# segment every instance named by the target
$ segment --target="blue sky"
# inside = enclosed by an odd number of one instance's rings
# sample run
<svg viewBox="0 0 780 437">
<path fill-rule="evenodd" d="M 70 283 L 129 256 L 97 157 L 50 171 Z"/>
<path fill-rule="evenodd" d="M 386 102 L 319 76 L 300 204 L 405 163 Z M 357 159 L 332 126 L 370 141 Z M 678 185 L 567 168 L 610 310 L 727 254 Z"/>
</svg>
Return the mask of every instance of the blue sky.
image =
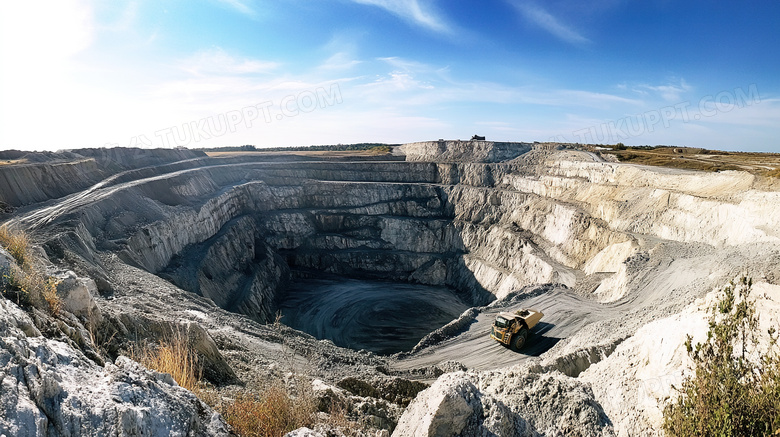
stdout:
<svg viewBox="0 0 780 437">
<path fill-rule="evenodd" d="M 404 142 L 437 139 L 466 139 L 475 133 L 496 140 L 680 145 L 718 149 L 780 152 L 780 2 L 692 1 L 651 0 L 539 1 L 509 0 L 161 0 L 151 1 L 30 0 L 4 3 L 0 7 L 2 56 L 0 98 L 0 148 L 41 149 L 112 146 L 193 147 L 252 144 L 259 147 L 364 142 Z"/>
</svg>

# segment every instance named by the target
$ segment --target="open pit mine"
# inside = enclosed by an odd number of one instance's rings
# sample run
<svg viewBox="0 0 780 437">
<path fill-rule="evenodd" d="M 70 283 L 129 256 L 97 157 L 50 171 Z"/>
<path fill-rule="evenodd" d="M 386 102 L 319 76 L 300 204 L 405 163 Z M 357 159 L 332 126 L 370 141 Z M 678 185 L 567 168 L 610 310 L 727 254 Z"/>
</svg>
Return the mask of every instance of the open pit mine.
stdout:
<svg viewBox="0 0 780 437">
<path fill-rule="evenodd" d="M 717 290 L 741 275 L 751 276 L 761 324 L 778 326 L 780 311 L 780 183 L 744 171 L 703 172 L 616 163 L 607 154 L 566 145 L 474 141 L 436 141 L 405 144 L 382 156 L 344 156 L 256 153 L 213 156 L 191 150 L 90 149 L 0 157 L 0 208 L 6 228 L 26 231 L 40 270 L 56 279 L 61 308 L 53 314 L 24 304 L 18 292 L 0 299 L 0 433 L 9 436 L 151 435 L 231 435 L 224 417 L 164 373 L 155 372 L 128 358 L 135 344 L 156 344 L 174 332 L 182 332 L 196 352 L 204 382 L 226 397 L 243 387 L 260 387 L 274 379 L 312 393 L 320 409 L 309 430 L 299 429 L 293 435 L 339 435 L 326 406 L 339 402 L 346 418 L 360 425 L 356 435 L 431 436 L 613 436 L 662 435 L 662 409 L 691 365 L 684 344 L 687 333 L 700 342 L 707 336 L 709 307 Z M 489 338 L 496 315 L 533 307 L 544 314 L 519 352 Z M 0 268 L 5 273 L 21 269 L 12 251 L 0 250 Z"/>
</svg>

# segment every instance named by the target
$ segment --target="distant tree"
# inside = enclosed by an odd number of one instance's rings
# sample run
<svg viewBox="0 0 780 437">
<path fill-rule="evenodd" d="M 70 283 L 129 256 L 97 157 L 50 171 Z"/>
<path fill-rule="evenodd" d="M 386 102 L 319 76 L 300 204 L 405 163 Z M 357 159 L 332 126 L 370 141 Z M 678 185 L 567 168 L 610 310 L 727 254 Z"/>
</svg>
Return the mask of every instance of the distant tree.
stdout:
<svg viewBox="0 0 780 437">
<path fill-rule="evenodd" d="M 627 148 L 621 141 L 614 146 L 615 151 L 616 150 L 626 150 Z"/>
<path fill-rule="evenodd" d="M 736 284 L 732 283 L 723 290 L 723 297 L 713 306 L 707 341 L 693 346 L 690 335 L 685 344 L 694 365 L 695 374 L 684 380 L 680 388 L 675 388 L 679 393 L 678 397 L 666 405 L 664 412 L 664 429 L 669 436 L 771 436 L 780 435 L 780 359 L 778 355 L 777 335 L 774 328 L 770 328 L 768 351 L 756 359 L 757 348 L 756 335 L 758 324 L 754 301 L 749 300 L 753 282 L 747 278 L 743 278 Z"/>
</svg>

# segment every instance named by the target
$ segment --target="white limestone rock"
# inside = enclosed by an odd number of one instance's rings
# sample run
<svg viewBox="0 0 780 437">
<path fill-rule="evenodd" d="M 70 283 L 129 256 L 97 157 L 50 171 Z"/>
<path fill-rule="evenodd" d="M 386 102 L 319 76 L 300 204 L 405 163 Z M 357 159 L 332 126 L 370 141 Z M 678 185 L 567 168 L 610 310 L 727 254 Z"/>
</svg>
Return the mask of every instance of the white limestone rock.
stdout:
<svg viewBox="0 0 780 437">
<path fill-rule="evenodd" d="M 169 375 L 150 371 L 126 357 L 120 357 L 115 363 L 101 367 L 65 343 L 40 337 L 31 337 L 19 326 L 32 324 L 28 316 L 9 300 L 0 299 L 0 407 L 0 435 L 23 437 L 28 436 L 136 435 L 155 436 L 177 436 L 200 435 L 228 436 L 228 427 L 219 415 L 204 404 L 192 393 L 178 386 Z"/>
<path fill-rule="evenodd" d="M 575 435 L 588 436 L 603 436 L 613 435 L 609 421 L 588 387 L 574 379 L 556 372 L 538 373 L 539 369 L 532 366 L 518 366 L 513 368 L 487 372 L 473 373 L 458 372 L 442 375 L 431 387 L 420 393 L 403 414 L 393 434 L 395 437 L 418 436 L 486 435 L 503 436 Z"/>
</svg>

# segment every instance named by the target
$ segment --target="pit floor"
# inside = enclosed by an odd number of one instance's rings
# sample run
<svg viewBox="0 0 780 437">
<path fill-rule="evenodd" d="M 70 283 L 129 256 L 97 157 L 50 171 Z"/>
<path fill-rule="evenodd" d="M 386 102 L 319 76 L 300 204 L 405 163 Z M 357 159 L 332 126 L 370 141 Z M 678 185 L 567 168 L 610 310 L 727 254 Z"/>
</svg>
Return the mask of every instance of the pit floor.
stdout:
<svg viewBox="0 0 780 437">
<path fill-rule="evenodd" d="M 319 339 L 329 339 L 337 345 L 357 350 L 363 349 L 385 355 L 411 350 L 424 336 L 453 320 L 469 307 L 450 288 L 413 284 L 341 278 L 303 279 L 294 281 L 290 286 L 280 306 L 283 317 L 281 322 L 291 327 L 308 333 Z"/>
</svg>

